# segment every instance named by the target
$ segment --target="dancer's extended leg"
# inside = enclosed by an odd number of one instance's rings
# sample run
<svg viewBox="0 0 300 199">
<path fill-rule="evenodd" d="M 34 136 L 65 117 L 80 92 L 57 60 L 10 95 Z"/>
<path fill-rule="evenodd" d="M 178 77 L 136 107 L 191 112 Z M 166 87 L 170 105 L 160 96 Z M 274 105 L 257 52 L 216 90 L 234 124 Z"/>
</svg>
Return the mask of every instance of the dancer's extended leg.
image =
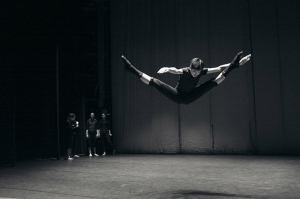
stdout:
<svg viewBox="0 0 300 199">
<path fill-rule="evenodd" d="M 223 71 L 214 79 L 212 79 L 202 84 L 194 89 L 191 94 L 186 97 L 184 101 L 184 104 L 188 104 L 191 103 L 199 98 L 206 93 L 219 84 L 224 81 L 228 74 L 234 69 L 239 67 L 239 63 L 242 57 L 243 52 L 239 52 L 235 57 L 228 67 Z"/>
<path fill-rule="evenodd" d="M 124 63 L 125 67 L 126 70 L 132 73 L 140 78 L 142 82 L 143 82 L 148 85 L 149 85 L 151 78 L 151 77 L 144 73 L 140 71 L 136 68 L 122 55 L 121 57 Z"/>
<path fill-rule="evenodd" d="M 134 67 L 123 55 L 121 57 L 124 63 L 125 67 L 126 70 L 133 73 L 134 74 L 140 78 L 141 78 L 143 73 Z"/>
<path fill-rule="evenodd" d="M 143 73 L 137 69 L 122 55 L 121 57 L 124 63 L 125 67 L 126 70 L 133 73 L 134 74 L 140 78 L 142 82 L 143 82 L 148 85 L 149 85 L 149 83 L 151 79 L 151 77 L 144 73 Z"/>
<path fill-rule="evenodd" d="M 124 63 L 125 67 L 127 71 L 131 72 L 140 78 L 142 82 L 143 82 L 148 85 L 155 87 L 158 91 L 173 101 L 177 103 L 180 103 L 180 98 L 176 89 L 165 83 L 155 78 L 153 78 L 135 68 L 123 55 L 122 57 L 121 57 Z"/>
<path fill-rule="evenodd" d="M 160 93 L 164 95 L 171 100 L 177 103 L 182 103 L 182 99 L 178 93 L 177 89 L 176 89 L 165 83 L 155 78 L 152 78 L 149 85 L 152 86 L 157 89 Z"/>
<path fill-rule="evenodd" d="M 207 81 L 194 89 L 190 94 L 185 97 L 182 101 L 183 104 L 189 104 L 193 102 L 198 99 L 213 88 L 217 86 L 218 86 L 218 84 L 214 78 L 213 78 L 208 81 Z"/>
<path fill-rule="evenodd" d="M 226 68 L 216 77 L 215 81 L 218 85 L 219 84 L 224 81 L 228 74 L 234 69 L 239 67 L 239 63 L 242 57 L 243 53 L 243 51 L 242 51 L 238 53 L 228 67 Z"/>
<path fill-rule="evenodd" d="M 150 81 L 151 81 L 151 77 L 144 73 L 143 73 L 140 79 L 141 79 L 141 81 L 148 85 L 149 85 Z"/>
<path fill-rule="evenodd" d="M 222 72 L 215 78 L 215 82 L 218 84 L 219 84 L 225 80 L 225 77 Z"/>
</svg>

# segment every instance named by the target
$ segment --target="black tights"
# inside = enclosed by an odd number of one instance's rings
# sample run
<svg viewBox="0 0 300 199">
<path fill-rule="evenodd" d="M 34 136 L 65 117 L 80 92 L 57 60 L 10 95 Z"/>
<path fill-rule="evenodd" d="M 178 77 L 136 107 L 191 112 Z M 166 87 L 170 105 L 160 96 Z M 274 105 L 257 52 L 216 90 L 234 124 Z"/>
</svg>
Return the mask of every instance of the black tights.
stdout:
<svg viewBox="0 0 300 199">
<path fill-rule="evenodd" d="M 179 104 L 189 104 L 193 102 L 209 91 L 213 88 L 218 85 L 215 81 L 215 79 L 213 78 L 197 87 L 194 88 L 191 92 L 185 93 L 181 92 L 165 83 L 155 78 L 151 78 L 149 85 L 154 87 L 161 93 L 173 101 Z"/>
<path fill-rule="evenodd" d="M 72 153 L 74 156 L 77 152 L 77 134 L 74 134 L 73 132 L 69 134 L 69 140 L 68 149 L 72 149 Z"/>
<path fill-rule="evenodd" d="M 93 133 L 89 132 L 88 133 L 88 145 L 91 149 L 92 148 L 96 147 L 96 132 L 91 132 Z"/>
<path fill-rule="evenodd" d="M 110 138 L 109 132 L 103 132 L 105 133 L 101 133 L 100 138 L 101 136 L 101 141 L 103 152 L 106 152 L 106 147 L 108 144 L 109 148 L 112 148 L 110 149 L 114 150 L 114 148 Z"/>
</svg>

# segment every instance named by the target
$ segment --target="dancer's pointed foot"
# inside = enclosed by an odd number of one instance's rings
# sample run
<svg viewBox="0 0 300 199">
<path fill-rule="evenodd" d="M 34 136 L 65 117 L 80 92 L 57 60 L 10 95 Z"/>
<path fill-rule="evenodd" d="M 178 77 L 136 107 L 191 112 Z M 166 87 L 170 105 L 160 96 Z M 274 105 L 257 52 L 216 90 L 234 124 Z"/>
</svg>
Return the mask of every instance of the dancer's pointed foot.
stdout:
<svg viewBox="0 0 300 199">
<path fill-rule="evenodd" d="M 243 51 L 242 51 L 238 53 L 228 67 L 223 70 L 223 72 L 222 72 L 224 77 L 225 77 L 234 69 L 239 67 L 239 63 L 242 57 L 243 53 Z"/>
<path fill-rule="evenodd" d="M 125 69 L 128 71 L 132 69 L 132 64 L 127 60 L 125 56 L 122 55 L 121 57 L 125 66 Z"/>
<path fill-rule="evenodd" d="M 242 57 L 243 53 L 243 51 L 242 51 L 238 53 L 235 57 L 231 63 L 235 69 L 236 68 L 239 67 L 239 63 Z"/>
<path fill-rule="evenodd" d="M 131 72 L 136 75 L 140 78 L 141 78 L 143 73 L 134 67 L 125 57 L 125 56 L 122 55 L 121 57 L 124 63 L 125 67 L 126 70 Z"/>
</svg>

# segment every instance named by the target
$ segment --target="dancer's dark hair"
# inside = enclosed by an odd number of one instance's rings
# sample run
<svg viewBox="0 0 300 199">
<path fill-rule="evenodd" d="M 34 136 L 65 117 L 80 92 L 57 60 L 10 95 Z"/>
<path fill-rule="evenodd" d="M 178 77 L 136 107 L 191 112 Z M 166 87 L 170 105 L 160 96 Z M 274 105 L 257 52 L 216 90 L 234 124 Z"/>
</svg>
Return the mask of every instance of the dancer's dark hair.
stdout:
<svg viewBox="0 0 300 199">
<path fill-rule="evenodd" d="M 188 66 L 192 69 L 198 70 L 202 70 L 204 67 L 204 63 L 201 59 L 197 58 L 193 58 L 190 63 L 190 66 Z"/>
</svg>

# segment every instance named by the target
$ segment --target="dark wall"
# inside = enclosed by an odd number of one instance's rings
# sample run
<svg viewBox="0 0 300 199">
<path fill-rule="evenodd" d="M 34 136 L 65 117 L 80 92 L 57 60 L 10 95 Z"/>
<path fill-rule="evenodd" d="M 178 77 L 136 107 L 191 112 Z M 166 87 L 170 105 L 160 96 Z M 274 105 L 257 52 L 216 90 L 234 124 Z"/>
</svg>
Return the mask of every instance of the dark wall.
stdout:
<svg viewBox="0 0 300 199">
<path fill-rule="evenodd" d="M 12 65 L 13 59 L 12 61 L 11 53 L 12 49 L 10 44 L 12 43 L 10 36 L 11 32 L 8 25 L 12 20 L 12 19 L 6 21 L 2 20 L 0 22 L 0 27 L 7 31 L 1 31 L 0 34 L 0 59 L 2 63 L 0 69 L 0 77 L 1 81 L 0 86 L 0 106 L 1 110 L 0 117 L 1 125 L 0 134 L 2 138 L 0 141 L 0 165 L 7 164 L 14 164 L 14 138 L 13 139 L 14 133 L 14 100 L 10 100 L 14 98 L 14 82 L 12 69 Z M 8 5 L 2 5 L 0 8 L 0 18 L 9 18 L 11 9 Z M 13 157 L 9 156 L 8 153 L 13 154 Z"/>
<path fill-rule="evenodd" d="M 250 1 L 251 19 L 251 34 L 252 36 L 254 75 L 255 97 L 257 121 L 257 143 L 259 148 L 262 153 L 280 153 L 299 154 L 300 150 L 299 144 L 300 135 L 299 116 L 299 107 L 298 103 L 300 95 L 298 77 L 299 67 L 300 38 L 299 13 L 300 5 L 298 1 Z"/>
<path fill-rule="evenodd" d="M 112 75 L 113 117 L 115 132 L 115 145 L 120 152 L 189 153 L 235 153 L 288 154 L 299 154 L 299 126 L 297 122 L 299 117 L 299 107 L 297 103 L 299 96 L 299 84 L 297 80 L 299 57 L 299 25 L 299 1 L 255 1 L 239 0 L 221 1 L 217 0 L 211 1 L 182 0 L 168 1 L 130 1 L 120 0 L 111 2 L 112 42 Z M 246 54 L 252 53 L 252 61 L 235 71 L 221 84 L 195 102 L 189 105 L 178 105 L 165 98 L 153 88 L 141 83 L 139 79 L 123 70 L 120 56 L 124 55 L 143 72 L 160 79 L 175 87 L 177 76 L 169 74 L 160 75 L 156 74 L 159 68 L 166 66 L 173 66 L 179 68 L 187 66 L 192 58 L 197 57 L 203 59 L 206 67 L 213 67 L 230 62 L 236 53 L 242 50 Z M 217 74 L 202 78 L 201 83 Z"/>
<path fill-rule="evenodd" d="M 5 135 L 4 139 L 1 139 L 1 152 L 3 156 L 14 159 L 33 158 L 55 158 L 59 157 L 60 149 L 65 147 L 64 131 L 66 119 L 68 112 L 74 112 L 79 115 L 80 113 L 82 91 L 85 85 L 81 86 L 82 82 L 86 82 L 81 63 L 82 58 L 80 48 L 83 42 L 79 42 L 84 36 L 82 29 L 82 21 L 78 20 L 83 14 L 83 4 L 79 1 L 71 3 L 69 2 L 49 1 L 37 2 L 17 2 L 1 1 L 1 64 L 1 102 L 1 121 L 6 125 L 1 125 L 1 134 Z M 10 160 L 5 160 L 5 162 L 13 162 Z"/>
<path fill-rule="evenodd" d="M 31 157 L 57 157 L 58 142 L 57 113 L 56 72 L 56 55 L 58 40 L 58 15 L 57 4 L 53 3 L 10 3 L 11 10 L 10 16 L 14 20 L 9 25 L 11 32 L 12 43 L 10 44 L 13 48 L 10 55 L 12 58 L 13 73 L 15 85 L 15 129 L 16 157 L 19 159 Z"/>
<path fill-rule="evenodd" d="M 79 154 L 85 153 L 86 142 L 84 124 L 91 111 L 95 112 L 99 118 L 102 105 L 110 110 L 111 101 L 110 80 L 110 40 L 104 38 L 109 38 L 109 0 L 100 1 L 90 0 L 77 0 L 75 1 L 59 1 L 25 2 L 1 1 L 0 5 L 1 11 L 1 43 L 0 47 L 1 53 L 1 123 L 1 134 L 3 138 L 1 142 L 1 157 L 5 157 L 2 162 L 13 163 L 15 159 L 30 158 L 55 158 L 66 155 L 67 142 L 66 131 L 66 121 L 68 113 L 76 113 L 76 118 L 80 123 Z M 99 81 L 99 76 L 105 77 Z M 100 39 L 98 46 L 98 37 Z"/>
<path fill-rule="evenodd" d="M 74 1 L 63 1 L 21 2 L 4 1 L 0 3 L 1 9 L 1 61 L 4 65 L 1 69 L 1 99 L 3 107 L 0 120 L 7 125 L 2 125 L 1 133 L 5 134 L 5 145 L 1 145 L 1 151 L 9 157 L 20 159 L 25 158 L 55 158 L 66 155 L 66 150 L 68 141 L 66 131 L 66 120 L 69 112 L 76 113 L 76 118 L 80 123 L 79 147 L 77 153 L 85 153 L 86 142 L 84 124 L 91 111 L 96 113 L 98 119 L 101 106 L 106 105 L 110 111 L 110 85 L 107 73 L 110 73 L 110 57 L 106 55 L 109 51 L 110 43 L 103 38 L 109 38 L 109 6 L 109 0 L 98 1 L 92 0 L 78 0 Z M 98 56 L 98 46 L 102 48 L 101 53 L 107 53 L 102 57 Z M 98 45 L 98 35 L 106 44 Z M 99 76 L 106 78 L 99 81 Z M 97 69 L 101 66 L 104 70 Z M 98 23 L 102 20 L 107 22 Z"/>
<path fill-rule="evenodd" d="M 12 55 L 13 49 L 12 45 L 13 43 L 13 39 L 11 36 L 12 31 L 9 25 L 12 20 L 10 19 L 9 21 L 1 20 L 1 28 L 5 28 L 1 32 L 0 58 L 1 62 L 0 73 L 0 119 L 1 123 L 0 132 L 1 137 L 0 142 L 0 165 L 15 165 L 15 127 L 14 125 L 15 121 L 14 113 L 15 109 L 15 102 L 14 98 L 15 94 L 15 81 L 13 73 L 13 63 L 14 61 Z M 3 5 L 0 10 L 1 18 L 10 18 L 10 12 L 13 10 L 8 6 Z"/>
</svg>

